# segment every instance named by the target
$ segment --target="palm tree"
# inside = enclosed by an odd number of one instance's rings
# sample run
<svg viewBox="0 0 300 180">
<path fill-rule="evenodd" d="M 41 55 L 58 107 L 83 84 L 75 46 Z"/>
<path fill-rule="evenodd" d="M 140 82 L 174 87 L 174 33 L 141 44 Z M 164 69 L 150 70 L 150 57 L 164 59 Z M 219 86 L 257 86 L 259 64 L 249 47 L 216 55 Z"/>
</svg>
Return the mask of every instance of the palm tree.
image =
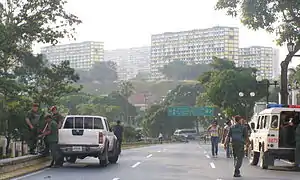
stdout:
<svg viewBox="0 0 300 180">
<path fill-rule="evenodd" d="M 120 95 L 121 95 L 127 99 L 134 93 L 134 89 L 135 89 L 132 83 L 128 81 L 121 81 L 120 85 L 119 86 L 119 91 Z"/>
</svg>

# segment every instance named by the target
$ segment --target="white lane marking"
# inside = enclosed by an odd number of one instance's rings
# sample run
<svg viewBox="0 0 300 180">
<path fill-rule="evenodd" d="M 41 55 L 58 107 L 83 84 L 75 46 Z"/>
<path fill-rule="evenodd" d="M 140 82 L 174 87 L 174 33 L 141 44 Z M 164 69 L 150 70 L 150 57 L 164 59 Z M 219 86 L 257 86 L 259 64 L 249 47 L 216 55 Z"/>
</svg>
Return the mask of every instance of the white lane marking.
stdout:
<svg viewBox="0 0 300 180">
<path fill-rule="evenodd" d="M 115 178 L 112 180 L 120 180 L 120 178 Z"/>
<path fill-rule="evenodd" d="M 204 150 L 205 155 L 206 153 L 208 152 Z"/>
<path fill-rule="evenodd" d="M 288 164 L 294 165 L 294 163 L 284 160 L 279 160 L 281 161 Z"/>
<path fill-rule="evenodd" d="M 149 155 L 145 157 L 148 158 L 152 157 L 152 154 L 149 154 Z"/>
<path fill-rule="evenodd" d="M 50 168 L 48 168 L 32 173 L 19 177 L 12 179 L 13 180 L 19 180 L 27 178 L 41 173 L 49 169 Z"/>
<path fill-rule="evenodd" d="M 214 168 L 212 169 L 216 168 L 214 163 L 212 161 L 210 164 L 211 168 Z"/>
<path fill-rule="evenodd" d="M 210 156 L 206 154 L 205 156 L 209 159 L 212 158 Z"/>
<path fill-rule="evenodd" d="M 162 152 L 160 150 L 156 152 Z"/>
<path fill-rule="evenodd" d="M 138 162 L 131 166 L 132 168 L 136 168 L 137 166 L 141 164 L 141 162 Z"/>
</svg>

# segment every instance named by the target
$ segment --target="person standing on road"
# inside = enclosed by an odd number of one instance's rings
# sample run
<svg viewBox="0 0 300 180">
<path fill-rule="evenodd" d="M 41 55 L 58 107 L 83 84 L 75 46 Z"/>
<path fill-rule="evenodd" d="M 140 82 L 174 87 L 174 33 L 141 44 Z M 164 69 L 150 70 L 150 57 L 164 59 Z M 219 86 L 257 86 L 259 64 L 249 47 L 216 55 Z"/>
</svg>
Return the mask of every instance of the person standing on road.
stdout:
<svg viewBox="0 0 300 180">
<path fill-rule="evenodd" d="M 54 166 L 52 165 L 59 166 L 58 161 L 59 157 L 58 146 L 58 123 L 57 125 L 56 121 L 52 120 L 52 115 L 49 114 L 45 116 L 45 120 L 47 125 L 46 127 L 47 127 L 45 131 L 40 135 L 38 136 L 42 137 L 46 137 L 49 144 L 50 152 L 51 152 L 52 160 L 50 166 L 50 167 Z"/>
<path fill-rule="evenodd" d="M 32 108 L 31 110 L 27 112 L 27 114 L 25 118 L 26 123 L 28 127 L 25 138 L 29 147 L 29 153 L 32 154 L 36 154 L 35 150 L 36 150 L 38 140 L 38 136 L 41 125 L 41 123 L 40 119 L 43 115 L 37 110 L 39 110 L 39 106 L 37 103 L 33 103 Z"/>
<path fill-rule="evenodd" d="M 118 125 L 115 125 L 114 129 L 114 133 L 117 138 L 119 144 L 118 149 L 119 154 L 121 154 L 121 148 L 123 136 L 123 126 L 122 126 L 120 121 L 118 119 L 117 124 Z"/>
<path fill-rule="evenodd" d="M 232 125 L 231 120 L 228 120 L 226 123 L 225 127 L 224 127 L 222 139 L 222 145 L 223 143 L 225 147 L 225 143 L 227 143 L 226 146 L 226 150 L 225 148 L 226 152 L 226 157 L 229 158 L 231 157 L 230 146 L 230 141 L 227 142 L 225 141 L 230 129 L 231 125 Z"/>
<path fill-rule="evenodd" d="M 230 129 L 225 141 L 225 145 L 224 147 L 226 150 L 227 146 L 227 141 L 228 143 L 230 138 L 232 142 L 233 153 L 234 159 L 234 177 L 241 177 L 240 171 L 240 167 L 241 168 L 244 156 L 244 146 L 247 141 L 247 143 L 249 142 L 248 133 L 244 125 L 242 125 L 242 122 L 243 120 L 241 116 L 235 116 L 235 120 L 236 124 L 232 125 Z"/>
<path fill-rule="evenodd" d="M 159 138 L 159 143 L 161 143 L 162 145 L 163 140 L 162 142 L 163 138 L 163 134 L 161 133 L 159 133 L 158 140 Z"/>
<path fill-rule="evenodd" d="M 211 126 L 209 126 L 207 130 L 211 137 L 211 145 L 212 155 L 213 157 L 217 157 L 218 155 L 218 145 L 219 141 L 220 129 L 217 123 L 217 121 L 214 121 Z"/>
</svg>

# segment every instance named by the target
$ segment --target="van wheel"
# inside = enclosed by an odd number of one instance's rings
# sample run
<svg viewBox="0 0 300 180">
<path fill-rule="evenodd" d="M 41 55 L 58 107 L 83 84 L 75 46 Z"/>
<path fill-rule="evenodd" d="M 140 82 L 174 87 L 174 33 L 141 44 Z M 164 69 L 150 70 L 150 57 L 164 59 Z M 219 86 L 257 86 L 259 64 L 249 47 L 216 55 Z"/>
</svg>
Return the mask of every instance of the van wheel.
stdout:
<svg viewBox="0 0 300 180">
<path fill-rule="evenodd" d="M 250 165 L 255 166 L 258 164 L 260 156 L 260 153 L 258 152 L 252 151 L 254 150 L 249 150 L 248 157 L 249 157 Z"/>
<path fill-rule="evenodd" d="M 109 161 L 108 158 L 109 160 L 108 155 L 108 148 L 107 147 L 109 146 L 105 146 L 105 147 L 104 151 L 102 155 L 98 155 L 100 156 L 98 157 L 100 166 L 105 167 L 108 165 Z"/>
<path fill-rule="evenodd" d="M 66 159 L 67 162 L 71 163 L 75 163 L 77 159 L 77 157 L 75 156 L 67 156 Z"/>
<path fill-rule="evenodd" d="M 117 141 L 114 148 L 113 156 L 109 157 L 108 159 L 110 163 L 114 164 L 118 161 L 119 155 L 119 151 L 118 153 L 119 149 L 119 142 Z"/>
<path fill-rule="evenodd" d="M 267 162 L 268 164 L 267 158 L 268 160 L 268 153 L 266 152 L 261 151 L 260 154 L 260 167 L 263 169 L 268 169 L 268 165 Z"/>
</svg>

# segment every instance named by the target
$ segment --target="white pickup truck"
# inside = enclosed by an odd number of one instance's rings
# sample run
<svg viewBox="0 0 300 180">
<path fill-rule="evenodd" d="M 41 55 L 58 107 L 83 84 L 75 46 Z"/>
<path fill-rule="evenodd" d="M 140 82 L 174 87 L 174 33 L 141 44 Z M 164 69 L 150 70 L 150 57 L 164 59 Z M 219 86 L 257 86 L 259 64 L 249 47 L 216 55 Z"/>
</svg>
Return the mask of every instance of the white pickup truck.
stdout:
<svg viewBox="0 0 300 180">
<path fill-rule="evenodd" d="M 83 159 L 89 156 L 98 158 L 100 166 L 105 166 L 109 163 L 117 163 L 119 155 L 118 149 L 119 145 L 116 137 L 112 131 L 110 127 L 106 117 L 98 116 L 76 115 L 69 115 L 65 117 L 63 122 L 62 127 L 59 131 L 59 136 L 58 143 L 60 151 L 61 163 L 63 163 L 63 159 L 66 158 L 68 162 L 75 163 L 77 158 Z"/>
</svg>

